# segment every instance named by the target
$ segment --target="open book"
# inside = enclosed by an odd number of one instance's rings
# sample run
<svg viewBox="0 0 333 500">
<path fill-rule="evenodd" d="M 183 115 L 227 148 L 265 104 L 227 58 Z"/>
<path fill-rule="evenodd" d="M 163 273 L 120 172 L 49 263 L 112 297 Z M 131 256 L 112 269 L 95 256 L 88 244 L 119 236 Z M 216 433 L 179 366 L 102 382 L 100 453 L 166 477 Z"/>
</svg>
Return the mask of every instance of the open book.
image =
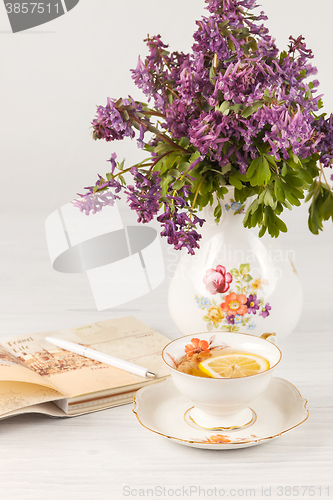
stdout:
<svg viewBox="0 0 333 500">
<path fill-rule="evenodd" d="M 0 342 L 0 419 L 24 413 L 41 413 L 58 417 L 72 416 L 99 410 L 131 402 L 136 391 L 145 385 L 158 382 L 170 374 L 161 357 L 161 351 L 170 340 L 132 316 L 93 323 L 81 327 L 57 331 L 20 336 Z M 84 345 L 113 356 L 124 359 L 145 367 L 156 374 L 156 379 L 147 379 L 56 347 L 45 340 L 46 336 L 53 336 Z"/>
</svg>

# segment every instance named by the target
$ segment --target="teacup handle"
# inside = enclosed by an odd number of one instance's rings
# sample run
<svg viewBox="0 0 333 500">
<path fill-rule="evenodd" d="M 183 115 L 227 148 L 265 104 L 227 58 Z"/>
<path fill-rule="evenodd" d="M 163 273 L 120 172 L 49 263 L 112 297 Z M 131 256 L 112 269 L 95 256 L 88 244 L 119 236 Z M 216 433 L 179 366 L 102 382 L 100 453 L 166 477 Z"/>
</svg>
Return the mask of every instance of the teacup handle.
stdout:
<svg viewBox="0 0 333 500">
<path fill-rule="evenodd" d="M 275 345 L 277 344 L 276 337 L 276 333 L 264 333 L 259 337 L 265 340 L 268 340 Z"/>
</svg>

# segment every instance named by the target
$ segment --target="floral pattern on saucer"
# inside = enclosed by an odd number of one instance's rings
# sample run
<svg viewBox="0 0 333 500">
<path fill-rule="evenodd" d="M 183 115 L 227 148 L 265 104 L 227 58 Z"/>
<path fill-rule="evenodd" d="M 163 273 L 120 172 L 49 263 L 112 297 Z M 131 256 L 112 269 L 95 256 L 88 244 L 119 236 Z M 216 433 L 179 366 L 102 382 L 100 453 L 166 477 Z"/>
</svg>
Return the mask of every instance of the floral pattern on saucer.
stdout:
<svg viewBox="0 0 333 500">
<path fill-rule="evenodd" d="M 270 315 L 271 307 L 261 292 L 268 285 L 268 281 L 259 277 L 255 279 L 250 275 L 250 263 L 244 263 L 239 265 L 239 269 L 233 268 L 228 272 L 224 266 L 220 265 L 207 270 L 203 279 L 207 292 L 211 295 L 216 295 L 218 298 L 213 298 L 195 295 L 195 300 L 199 308 L 206 311 L 202 319 L 207 323 L 207 330 L 211 331 L 215 329 L 232 332 L 239 331 L 241 327 L 246 327 L 250 332 L 257 327 L 254 316 L 257 314 L 264 319 Z"/>
<path fill-rule="evenodd" d="M 229 435 L 214 434 L 216 435 L 211 435 L 209 438 L 202 440 L 202 443 L 223 444 L 249 443 L 258 440 L 257 436 L 252 434 L 250 437 L 240 437 L 232 439 Z"/>
</svg>

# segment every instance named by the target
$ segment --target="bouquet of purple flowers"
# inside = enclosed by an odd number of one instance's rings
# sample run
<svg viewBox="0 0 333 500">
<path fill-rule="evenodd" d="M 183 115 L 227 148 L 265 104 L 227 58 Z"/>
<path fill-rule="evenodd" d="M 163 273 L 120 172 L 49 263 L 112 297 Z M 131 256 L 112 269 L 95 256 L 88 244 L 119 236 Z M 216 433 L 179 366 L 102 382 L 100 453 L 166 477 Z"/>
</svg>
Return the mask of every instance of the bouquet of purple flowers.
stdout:
<svg viewBox="0 0 333 500">
<path fill-rule="evenodd" d="M 191 53 L 169 52 L 159 35 L 146 40 L 149 52 L 144 62 L 139 58 L 137 67 L 131 71 L 135 83 L 145 95 L 148 103 L 134 101 L 131 97 L 116 100 L 108 98 L 106 106 L 99 106 L 93 123 L 93 138 L 111 141 L 136 137 L 138 146 L 148 152 L 148 158 L 128 169 L 112 155 L 110 172 L 96 181 L 74 204 L 86 213 L 96 212 L 109 205 L 124 191 L 131 209 L 137 212 L 139 222 L 148 222 L 156 216 L 162 227 L 162 234 L 177 250 L 185 247 L 192 255 L 201 237 L 198 231 L 205 221 L 198 216 L 198 211 L 209 204 L 216 204 L 214 215 L 218 223 L 222 213 L 221 201 L 227 192 L 226 185 L 233 185 L 235 202 L 243 203 L 247 198 L 255 196 L 244 218 L 245 227 L 259 227 L 259 237 L 267 231 L 273 238 L 288 230 L 279 216 L 285 207 L 299 206 L 307 191 L 306 201 L 311 201 L 309 211 L 309 229 L 317 235 L 324 221 L 333 216 L 333 195 L 324 173 L 333 161 L 333 117 L 320 112 L 322 105 L 321 96 L 317 94 L 318 80 L 311 78 L 318 72 L 311 64 L 312 52 L 306 47 L 303 37 L 290 37 L 288 49 L 280 53 L 263 22 L 267 19 L 263 12 L 255 14 L 255 0 L 206 0 L 209 15 L 198 21 Z M 131 172 L 132 184 L 125 183 L 124 172 Z"/>
</svg>

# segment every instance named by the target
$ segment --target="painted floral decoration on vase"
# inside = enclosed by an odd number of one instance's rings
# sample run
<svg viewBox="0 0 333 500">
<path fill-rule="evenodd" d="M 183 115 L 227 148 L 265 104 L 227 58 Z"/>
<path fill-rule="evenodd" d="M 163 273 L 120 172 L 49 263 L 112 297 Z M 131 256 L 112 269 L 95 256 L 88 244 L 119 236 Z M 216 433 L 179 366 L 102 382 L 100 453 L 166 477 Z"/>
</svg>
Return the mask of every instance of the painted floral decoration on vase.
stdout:
<svg viewBox="0 0 333 500">
<path fill-rule="evenodd" d="M 208 269 L 203 279 L 203 281 L 209 294 L 218 296 L 216 298 L 194 295 L 199 308 L 206 311 L 202 319 L 207 323 L 207 330 L 211 332 L 214 328 L 224 331 L 239 331 L 240 327 L 245 327 L 250 331 L 256 328 L 256 324 L 254 315 L 258 314 L 264 319 L 270 315 L 271 306 L 265 299 L 264 294 L 261 293 L 268 284 L 267 280 L 259 278 L 254 279 L 250 274 L 250 264 L 246 263 L 240 265 L 239 269 L 233 268 L 228 273 L 224 266 L 219 265 L 214 269 Z"/>
<path fill-rule="evenodd" d="M 245 208 L 245 204 L 242 205 L 240 202 L 236 202 L 233 198 L 230 200 L 230 204 L 228 203 L 227 202 L 224 206 L 227 211 L 232 210 L 234 213 L 234 215 L 243 214 L 244 214 L 246 213 Z"/>
</svg>

